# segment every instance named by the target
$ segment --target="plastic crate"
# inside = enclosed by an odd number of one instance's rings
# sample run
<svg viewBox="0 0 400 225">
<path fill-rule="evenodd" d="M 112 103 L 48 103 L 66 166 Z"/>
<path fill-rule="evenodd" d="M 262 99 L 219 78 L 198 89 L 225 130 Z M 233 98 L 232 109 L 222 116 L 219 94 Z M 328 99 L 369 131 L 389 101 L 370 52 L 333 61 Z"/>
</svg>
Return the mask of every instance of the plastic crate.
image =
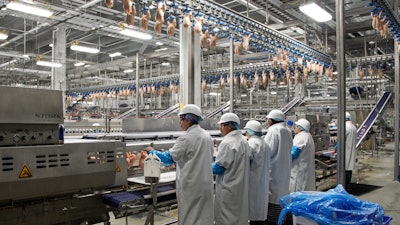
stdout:
<svg viewBox="0 0 400 225">
<path fill-rule="evenodd" d="M 293 216 L 294 224 L 299 225 L 318 225 L 317 223 L 306 218 L 301 216 Z M 389 225 L 392 218 L 388 216 L 384 216 L 383 221 L 383 225 Z"/>
</svg>

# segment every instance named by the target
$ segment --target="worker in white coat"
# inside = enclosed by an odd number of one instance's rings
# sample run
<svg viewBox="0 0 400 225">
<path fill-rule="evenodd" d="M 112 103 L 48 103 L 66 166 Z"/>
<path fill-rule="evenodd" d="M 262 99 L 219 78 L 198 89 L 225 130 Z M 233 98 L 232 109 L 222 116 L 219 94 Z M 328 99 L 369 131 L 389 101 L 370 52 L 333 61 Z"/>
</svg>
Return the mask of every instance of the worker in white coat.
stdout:
<svg viewBox="0 0 400 225">
<path fill-rule="evenodd" d="M 346 184 L 344 185 L 348 188 L 351 188 L 351 183 L 352 173 L 355 167 L 356 161 L 356 148 L 357 130 L 355 126 L 352 122 L 350 113 L 346 111 L 345 116 L 346 124 L 346 133 L 345 146 L 346 150 L 345 155 L 345 180 Z"/>
<path fill-rule="evenodd" d="M 250 148 L 250 164 L 249 187 L 249 215 L 250 225 L 258 225 L 265 224 L 266 219 L 267 219 L 269 190 L 270 150 L 269 146 L 265 142 L 262 138 L 262 128 L 261 123 L 255 120 L 249 120 L 244 128 L 246 131 L 246 135 Z"/>
<path fill-rule="evenodd" d="M 295 122 L 295 127 L 294 131 L 296 135 L 293 140 L 293 144 L 291 153 L 292 155 L 292 162 L 290 182 L 289 192 L 308 191 L 315 191 L 316 186 L 315 181 L 315 146 L 313 138 L 309 132 L 311 126 L 308 120 L 304 119 L 300 119 Z"/>
<path fill-rule="evenodd" d="M 250 163 L 249 156 L 250 148 L 245 137 L 242 134 L 238 126 L 240 123 L 239 117 L 232 113 L 223 114 L 218 122 L 223 139 L 218 147 L 218 151 L 215 162 L 212 165 L 213 173 L 216 174 L 215 195 L 215 208 L 214 212 L 216 225 L 248 225 L 249 213 L 248 201 L 249 169 Z"/>
<path fill-rule="evenodd" d="M 198 122 L 202 120 L 202 113 L 200 108 L 193 104 L 188 104 L 183 107 L 179 114 L 180 118 L 180 123 L 182 130 L 186 131 L 186 134 L 178 138 L 173 147 L 167 151 L 162 152 L 149 149 L 151 154 L 156 154 L 166 166 L 176 163 L 176 183 L 178 206 L 178 224 L 183 225 L 212 225 L 214 220 L 213 205 L 213 177 L 212 170 L 213 146 L 214 146 L 211 135 L 199 126 Z"/>
<path fill-rule="evenodd" d="M 264 139 L 271 149 L 271 168 L 269 190 L 270 190 L 268 212 L 267 224 L 278 224 L 278 218 L 282 208 L 279 203 L 279 198 L 288 194 L 289 194 L 289 189 L 291 165 L 291 149 L 293 145 L 293 141 L 292 134 L 289 128 L 286 126 L 284 113 L 281 110 L 275 109 L 270 111 L 267 116 L 268 130 Z M 288 214 L 284 224 L 292 224 L 292 217 Z"/>
</svg>

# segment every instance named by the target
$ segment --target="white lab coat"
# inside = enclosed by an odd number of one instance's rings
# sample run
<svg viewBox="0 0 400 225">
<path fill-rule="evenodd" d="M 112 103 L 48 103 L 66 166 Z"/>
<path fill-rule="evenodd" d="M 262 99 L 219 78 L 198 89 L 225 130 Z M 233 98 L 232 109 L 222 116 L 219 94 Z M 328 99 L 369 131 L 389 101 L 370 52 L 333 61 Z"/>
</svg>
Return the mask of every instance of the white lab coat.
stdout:
<svg viewBox="0 0 400 225">
<path fill-rule="evenodd" d="M 249 156 L 250 148 L 246 139 L 239 130 L 234 130 L 224 136 L 224 137 L 218 148 L 218 152 L 216 158 L 216 163 L 226 169 L 222 174 L 216 176 L 215 199 L 215 208 L 214 212 L 216 225 L 247 225 L 249 217 L 248 196 L 248 189 L 249 169 L 250 163 Z"/>
<path fill-rule="evenodd" d="M 271 167 L 269 188 L 270 192 L 269 198 L 269 202 L 275 204 L 279 204 L 279 198 L 285 195 L 289 194 L 290 173 L 291 169 L 291 149 L 293 144 L 293 140 L 291 131 L 289 130 L 284 122 L 279 122 L 281 123 L 276 123 L 269 127 L 266 135 L 264 139 L 269 146 L 271 150 Z"/>
<path fill-rule="evenodd" d="M 351 121 L 346 121 L 346 144 L 345 149 L 346 147 L 345 160 L 345 169 L 346 171 L 350 171 L 354 169 L 356 161 L 356 146 L 357 130 L 355 126 Z"/>
<path fill-rule="evenodd" d="M 176 163 L 176 182 L 178 206 L 178 224 L 183 225 L 193 224 L 200 225 L 212 225 L 214 220 L 213 203 L 213 179 L 212 168 L 213 146 L 214 145 L 211 137 L 208 132 L 207 132 L 198 125 L 192 125 L 187 131 L 185 135 L 178 138 L 174 146 L 169 151 L 171 156 Z"/>
<path fill-rule="evenodd" d="M 293 146 L 295 146 L 301 150 L 300 154 L 299 154 L 298 158 L 292 160 L 292 164 L 290 181 L 290 185 L 289 192 L 306 191 L 315 191 L 315 145 L 312 137 L 310 133 L 305 131 L 301 131 L 300 133 L 296 134 L 293 140 Z"/>
<path fill-rule="evenodd" d="M 252 136 L 248 141 L 250 148 L 250 164 L 249 187 L 249 219 L 252 221 L 265 221 L 267 218 L 268 207 L 270 167 L 270 148 L 261 137 L 257 136 Z"/>
</svg>

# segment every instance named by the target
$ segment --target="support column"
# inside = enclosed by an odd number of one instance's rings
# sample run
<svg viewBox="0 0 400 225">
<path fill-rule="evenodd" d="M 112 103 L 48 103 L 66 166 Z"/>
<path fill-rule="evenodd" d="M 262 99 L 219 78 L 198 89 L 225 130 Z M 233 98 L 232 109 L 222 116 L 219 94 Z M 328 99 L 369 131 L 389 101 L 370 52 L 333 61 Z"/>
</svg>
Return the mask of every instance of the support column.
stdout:
<svg viewBox="0 0 400 225">
<path fill-rule="evenodd" d="M 136 76 L 135 83 L 136 89 L 135 94 L 136 92 L 135 100 L 136 98 L 136 103 L 135 108 L 136 106 L 136 118 L 139 118 L 139 53 L 136 53 Z"/>
<path fill-rule="evenodd" d="M 336 0 L 336 19 L 337 23 L 336 27 L 337 59 L 338 77 L 337 81 L 338 105 L 338 139 L 339 137 L 338 144 L 339 150 L 337 153 L 338 157 L 337 158 L 337 184 L 341 184 L 345 187 L 345 130 L 345 110 L 346 112 L 345 87 L 346 76 L 345 65 L 345 56 L 344 51 L 345 47 L 344 38 L 344 2 L 341 0 Z"/>
<path fill-rule="evenodd" d="M 230 49 L 229 53 L 230 57 L 230 86 L 229 84 L 230 91 L 229 89 L 230 97 L 230 107 L 229 112 L 233 113 L 234 99 L 234 63 L 234 40 L 232 39 L 230 39 Z"/>
<path fill-rule="evenodd" d="M 193 80 L 193 103 L 200 107 L 202 106 L 202 98 L 201 77 L 201 52 L 202 52 L 200 40 L 200 35 L 196 33 L 194 33 L 193 43 L 193 47 L 191 48 L 195 51 L 193 51 L 193 61 L 194 59 L 193 66 L 194 73 Z"/>
<path fill-rule="evenodd" d="M 400 83 L 400 79 L 399 75 L 400 75 L 399 55 L 398 46 L 400 42 L 396 40 L 396 38 L 393 39 L 395 39 L 394 43 L 394 53 L 395 69 L 394 80 L 395 78 L 394 95 L 394 103 L 395 113 L 394 111 L 395 118 L 395 122 L 394 126 L 395 130 L 394 135 L 395 146 L 394 151 L 395 155 L 394 162 L 394 180 L 400 180 L 399 173 L 400 168 L 399 165 L 399 128 L 400 102 L 399 95 Z M 398 1 L 394 1 L 394 11 L 396 15 L 399 15 L 399 3 Z"/>
<path fill-rule="evenodd" d="M 180 83 L 179 81 L 180 88 L 179 95 L 180 109 L 185 105 L 190 103 L 194 103 L 193 88 L 194 75 L 193 66 L 193 57 L 192 46 L 193 48 L 192 39 L 192 29 L 183 27 L 183 24 L 180 24 Z"/>
<path fill-rule="evenodd" d="M 62 91 L 63 111 L 64 113 L 66 110 L 64 102 L 65 101 L 66 81 L 66 30 L 66 26 L 58 26 L 54 28 L 53 33 L 52 63 L 53 62 L 62 64 L 62 67 L 56 68 L 52 68 L 52 80 L 51 78 L 52 83 L 51 85 L 52 89 Z"/>
</svg>

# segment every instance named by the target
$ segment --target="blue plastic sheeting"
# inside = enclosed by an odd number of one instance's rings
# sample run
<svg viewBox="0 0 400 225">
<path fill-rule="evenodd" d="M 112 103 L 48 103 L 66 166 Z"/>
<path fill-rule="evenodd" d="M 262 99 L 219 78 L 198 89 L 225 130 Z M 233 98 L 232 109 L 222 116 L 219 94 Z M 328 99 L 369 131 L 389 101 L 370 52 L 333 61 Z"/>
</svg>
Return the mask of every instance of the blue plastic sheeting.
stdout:
<svg viewBox="0 0 400 225">
<path fill-rule="evenodd" d="M 279 225 L 281 225 L 286 214 L 289 212 L 296 216 L 301 216 L 317 223 L 320 225 L 359 225 L 382 225 L 384 221 L 384 209 L 378 204 L 358 199 L 348 193 L 344 190 L 343 186 L 339 184 L 337 187 L 326 192 L 295 192 L 288 195 L 284 196 L 279 199 L 280 203 L 283 208 L 279 218 Z"/>
</svg>

